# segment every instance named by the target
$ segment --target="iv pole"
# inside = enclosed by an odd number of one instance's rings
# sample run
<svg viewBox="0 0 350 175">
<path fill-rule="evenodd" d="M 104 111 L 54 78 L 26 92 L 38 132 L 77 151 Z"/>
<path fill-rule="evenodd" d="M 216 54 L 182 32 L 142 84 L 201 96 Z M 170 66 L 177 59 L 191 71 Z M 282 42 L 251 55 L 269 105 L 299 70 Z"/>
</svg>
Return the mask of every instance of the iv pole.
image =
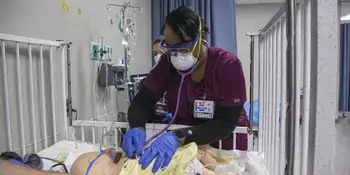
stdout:
<svg viewBox="0 0 350 175">
<path fill-rule="evenodd" d="M 255 52 L 254 47 L 255 49 L 255 38 L 257 35 L 258 37 L 260 32 L 250 32 L 245 35 L 248 36 L 249 36 L 251 40 L 250 45 L 250 96 L 249 103 L 250 101 L 249 114 L 249 134 L 253 134 L 253 110 L 254 92 L 254 78 Z"/>
<path fill-rule="evenodd" d="M 140 13 L 144 9 L 140 6 L 135 6 L 131 5 L 131 2 L 127 2 L 123 5 L 113 4 L 107 4 L 106 9 L 108 10 L 112 8 L 113 7 L 121 7 L 121 12 L 123 21 L 125 22 L 125 14 L 127 9 L 129 8 L 138 9 Z M 124 46 L 124 55 L 125 73 L 125 80 L 123 80 L 127 83 L 129 82 L 128 73 L 128 46 L 126 43 Z M 124 38 L 125 41 L 129 40 L 128 39 L 128 37 L 125 31 L 125 26 L 123 26 Z"/>
</svg>

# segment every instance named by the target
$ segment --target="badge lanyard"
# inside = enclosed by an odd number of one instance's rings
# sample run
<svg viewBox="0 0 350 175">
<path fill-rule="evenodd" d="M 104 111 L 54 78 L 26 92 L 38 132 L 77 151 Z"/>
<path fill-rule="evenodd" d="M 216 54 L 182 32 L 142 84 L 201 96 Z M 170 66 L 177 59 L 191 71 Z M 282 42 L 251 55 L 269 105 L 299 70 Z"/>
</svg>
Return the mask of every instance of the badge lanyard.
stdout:
<svg viewBox="0 0 350 175">
<path fill-rule="evenodd" d="M 166 96 L 167 92 L 166 91 L 163 95 L 163 97 L 156 103 L 155 108 L 155 114 L 160 116 L 164 116 L 168 114 L 168 99 L 167 101 Z"/>
</svg>

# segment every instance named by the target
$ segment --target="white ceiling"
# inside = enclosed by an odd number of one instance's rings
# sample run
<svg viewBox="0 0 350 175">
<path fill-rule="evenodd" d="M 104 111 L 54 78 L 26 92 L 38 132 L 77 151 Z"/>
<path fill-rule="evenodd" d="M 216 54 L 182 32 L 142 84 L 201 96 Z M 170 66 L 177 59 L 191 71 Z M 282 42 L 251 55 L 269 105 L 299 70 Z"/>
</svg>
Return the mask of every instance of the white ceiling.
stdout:
<svg viewBox="0 0 350 175">
<path fill-rule="evenodd" d="M 237 4 L 251 4 L 266 3 L 282 3 L 286 1 L 284 0 L 235 0 Z"/>
</svg>

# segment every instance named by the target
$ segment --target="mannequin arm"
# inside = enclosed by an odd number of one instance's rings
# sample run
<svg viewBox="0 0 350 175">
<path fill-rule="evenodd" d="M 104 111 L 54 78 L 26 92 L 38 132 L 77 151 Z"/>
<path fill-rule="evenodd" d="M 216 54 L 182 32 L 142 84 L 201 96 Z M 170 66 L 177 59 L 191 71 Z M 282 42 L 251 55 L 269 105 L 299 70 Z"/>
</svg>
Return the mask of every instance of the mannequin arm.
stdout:
<svg viewBox="0 0 350 175">
<path fill-rule="evenodd" d="M 13 175 L 18 174 L 35 175 L 62 175 L 66 173 L 48 172 L 40 171 L 28 168 L 27 168 L 17 165 L 10 163 L 4 160 L 0 160 L 0 175 Z"/>
<path fill-rule="evenodd" d="M 217 166 L 217 161 L 209 154 L 205 151 L 200 149 L 198 151 L 197 158 L 205 167 L 206 165 L 206 169 L 208 169 L 212 171 L 214 171 L 216 166 Z"/>
</svg>

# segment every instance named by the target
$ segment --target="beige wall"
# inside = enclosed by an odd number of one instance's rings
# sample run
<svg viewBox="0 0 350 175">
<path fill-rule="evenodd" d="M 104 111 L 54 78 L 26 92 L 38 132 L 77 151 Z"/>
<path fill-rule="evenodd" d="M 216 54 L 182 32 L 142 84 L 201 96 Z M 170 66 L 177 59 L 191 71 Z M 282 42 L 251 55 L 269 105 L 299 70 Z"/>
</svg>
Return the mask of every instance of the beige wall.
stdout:
<svg viewBox="0 0 350 175">
<path fill-rule="evenodd" d="M 236 9 L 237 9 L 237 37 L 238 53 L 238 57 L 242 60 L 245 75 L 247 91 L 247 96 L 249 100 L 249 88 L 250 82 L 249 84 L 250 70 L 250 37 L 246 37 L 246 33 L 251 32 L 256 32 L 263 28 L 280 8 L 281 4 L 248 4 L 246 5 L 238 5 Z M 258 85 L 257 87 L 258 79 L 258 73 L 259 72 L 255 71 L 254 99 L 257 99 L 258 95 Z M 255 49 L 255 55 L 258 55 L 257 49 Z M 254 65 L 257 66 L 257 59 L 255 59 L 256 64 Z M 256 46 L 257 48 L 257 41 Z M 254 69 L 257 70 L 259 69 Z"/>
</svg>

